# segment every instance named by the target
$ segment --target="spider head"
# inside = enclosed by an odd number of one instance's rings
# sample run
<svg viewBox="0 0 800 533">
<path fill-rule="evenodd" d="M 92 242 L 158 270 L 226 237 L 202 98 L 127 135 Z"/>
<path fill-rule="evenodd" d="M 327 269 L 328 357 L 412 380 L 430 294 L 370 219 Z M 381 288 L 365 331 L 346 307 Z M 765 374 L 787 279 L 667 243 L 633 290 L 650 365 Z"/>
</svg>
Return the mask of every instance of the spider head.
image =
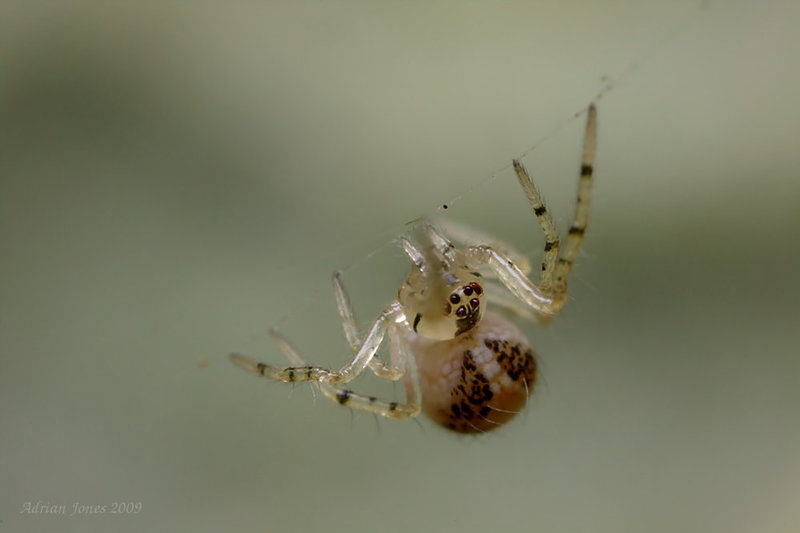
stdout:
<svg viewBox="0 0 800 533">
<path fill-rule="evenodd" d="M 414 320 L 413 329 L 419 335 L 430 339 L 441 340 L 452 339 L 472 329 L 482 318 L 485 306 L 483 301 L 484 289 L 478 282 L 476 278 L 471 278 L 466 282 L 462 281 L 449 284 L 446 291 L 441 291 L 441 296 L 432 300 L 427 312 L 417 314 Z"/>
</svg>

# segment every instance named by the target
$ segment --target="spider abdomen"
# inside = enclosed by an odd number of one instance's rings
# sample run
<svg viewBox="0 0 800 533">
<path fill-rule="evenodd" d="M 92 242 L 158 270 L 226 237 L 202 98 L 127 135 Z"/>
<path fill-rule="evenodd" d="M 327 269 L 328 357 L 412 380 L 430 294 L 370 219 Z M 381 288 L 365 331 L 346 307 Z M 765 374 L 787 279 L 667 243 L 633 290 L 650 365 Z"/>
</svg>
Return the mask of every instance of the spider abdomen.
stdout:
<svg viewBox="0 0 800 533">
<path fill-rule="evenodd" d="M 535 383 L 537 368 L 534 353 L 525 337 L 513 324 L 496 314 L 487 313 L 477 326 L 451 340 L 433 341 L 417 337 L 412 338 L 411 343 L 419 369 L 423 411 L 435 422 L 451 430 L 464 433 L 476 433 L 492 430 L 509 421 L 523 408 Z"/>
</svg>

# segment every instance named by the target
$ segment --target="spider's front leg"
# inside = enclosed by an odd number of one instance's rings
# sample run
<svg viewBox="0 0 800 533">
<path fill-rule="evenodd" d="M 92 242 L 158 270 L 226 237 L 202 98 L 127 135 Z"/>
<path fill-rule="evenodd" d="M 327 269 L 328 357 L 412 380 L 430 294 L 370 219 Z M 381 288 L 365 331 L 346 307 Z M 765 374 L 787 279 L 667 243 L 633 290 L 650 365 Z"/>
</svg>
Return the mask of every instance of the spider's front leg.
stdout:
<svg viewBox="0 0 800 533">
<path fill-rule="evenodd" d="M 552 219 L 539 193 L 522 164 L 514 159 L 514 167 L 520 184 L 530 204 L 545 238 L 543 258 L 538 286 L 532 282 L 510 256 L 497 248 L 487 245 L 470 246 L 467 253 L 478 263 L 489 266 L 507 288 L 517 297 L 538 312 L 548 315 L 558 312 L 566 302 L 567 280 L 580 248 L 586 228 L 590 206 L 594 156 L 596 146 L 597 124 L 596 108 L 593 103 L 588 109 L 582 153 L 580 174 L 575 214 L 567 237 L 562 247 Z"/>
<path fill-rule="evenodd" d="M 508 290 L 516 297 L 524 302 L 535 311 L 544 315 L 550 315 L 556 312 L 563 306 L 563 302 L 555 297 L 552 293 L 534 284 L 525 274 L 505 253 L 488 245 L 480 245 L 467 248 L 470 258 L 474 263 L 488 266 Z"/>
</svg>

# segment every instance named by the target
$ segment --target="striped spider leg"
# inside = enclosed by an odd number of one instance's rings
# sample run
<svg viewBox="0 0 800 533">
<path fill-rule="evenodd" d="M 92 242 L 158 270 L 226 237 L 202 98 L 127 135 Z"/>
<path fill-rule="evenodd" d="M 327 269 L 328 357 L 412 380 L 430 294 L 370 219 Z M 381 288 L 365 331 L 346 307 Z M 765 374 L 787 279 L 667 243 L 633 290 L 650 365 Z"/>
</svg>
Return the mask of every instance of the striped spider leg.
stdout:
<svg viewBox="0 0 800 533">
<path fill-rule="evenodd" d="M 288 383 L 309 382 L 318 387 L 327 398 L 344 406 L 392 418 L 407 418 L 416 416 L 420 410 L 420 396 L 414 358 L 410 354 L 404 329 L 405 319 L 401 308 L 395 300 L 376 319 L 362 340 L 359 336 L 354 314 L 338 272 L 332 278 L 340 317 L 345 334 L 355 354 L 349 363 L 337 371 L 308 365 L 288 341 L 274 329 L 269 330 L 272 339 L 293 366 L 281 368 L 255 361 L 240 354 L 231 354 L 232 361 L 241 367 L 271 379 Z M 363 372 L 368 367 L 377 377 L 393 381 L 403 379 L 406 393 L 406 402 L 387 401 L 370 395 L 361 394 L 343 386 Z M 378 349 L 387 335 L 391 360 L 389 366 L 376 355 Z"/>
<path fill-rule="evenodd" d="M 517 159 L 512 162 L 520 184 L 528 199 L 545 238 L 545 245 L 538 286 L 531 282 L 525 269 L 515 264 L 514 257 L 520 255 L 516 252 L 509 253 L 491 244 L 471 246 L 467 249 L 476 262 L 488 266 L 507 289 L 516 297 L 538 313 L 545 316 L 553 316 L 565 305 L 567 293 L 567 280 L 579 251 L 587 225 L 590 206 L 597 128 L 596 107 L 592 104 L 588 109 L 582 153 L 579 183 L 575 212 L 572 224 L 562 247 L 552 218 L 536 188 L 523 165 Z"/>
<path fill-rule="evenodd" d="M 399 242 L 413 264 L 396 297 L 374 321 L 364 335 L 360 336 L 352 307 L 338 273 L 333 276 L 334 294 L 345 335 L 354 353 L 349 361 L 338 371 L 308 365 L 287 340 L 272 330 L 272 338 L 293 366 L 279 368 L 236 354 L 231 355 L 237 365 L 268 378 L 285 382 L 312 382 L 331 400 L 345 406 L 393 418 L 409 418 L 423 411 L 435 422 L 456 432 L 475 433 L 495 429 L 515 416 L 524 405 L 535 384 L 537 370 L 536 359 L 528 340 L 508 319 L 485 310 L 488 302 L 517 316 L 545 322 L 565 305 L 567 292 L 567 280 L 583 239 L 589 213 L 596 135 L 596 110 L 593 104 L 588 108 L 575 216 L 563 246 L 545 204 L 522 164 L 515 159 L 513 167 L 546 240 L 538 285 L 527 278 L 532 268 L 525 256 L 504 243 L 454 225 L 444 224 L 457 240 L 470 244 L 458 249 L 440 229 L 426 221 L 418 222 Z M 404 380 L 406 402 L 385 401 L 343 387 L 367 369 L 385 380 Z M 388 335 L 390 363 L 383 362 L 376 353 Z"/>
</svg>

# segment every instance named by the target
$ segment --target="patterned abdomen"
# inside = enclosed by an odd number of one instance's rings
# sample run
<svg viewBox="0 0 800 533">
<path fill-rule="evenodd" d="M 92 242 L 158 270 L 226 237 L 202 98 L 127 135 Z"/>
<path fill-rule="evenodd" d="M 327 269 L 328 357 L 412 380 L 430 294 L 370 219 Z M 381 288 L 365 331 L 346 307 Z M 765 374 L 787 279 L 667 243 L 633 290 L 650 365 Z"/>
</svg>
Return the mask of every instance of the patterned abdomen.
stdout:
<svg viewBox="0 0 800 533">
<path fill-rule="evenodd" d="M 493 313 L 487 313 L 475 328 L 451 340 L 433 341 L 414 336 L 410 342 L 419 369 L 423 411 L 435 422 L 451 430 L 464 433 L 476 433 L 492 430 L 509 421 L 523 408 L 535 384 L 537 369 L 535 355 L 524 335 L 506 319 Z"/>
</svg>

